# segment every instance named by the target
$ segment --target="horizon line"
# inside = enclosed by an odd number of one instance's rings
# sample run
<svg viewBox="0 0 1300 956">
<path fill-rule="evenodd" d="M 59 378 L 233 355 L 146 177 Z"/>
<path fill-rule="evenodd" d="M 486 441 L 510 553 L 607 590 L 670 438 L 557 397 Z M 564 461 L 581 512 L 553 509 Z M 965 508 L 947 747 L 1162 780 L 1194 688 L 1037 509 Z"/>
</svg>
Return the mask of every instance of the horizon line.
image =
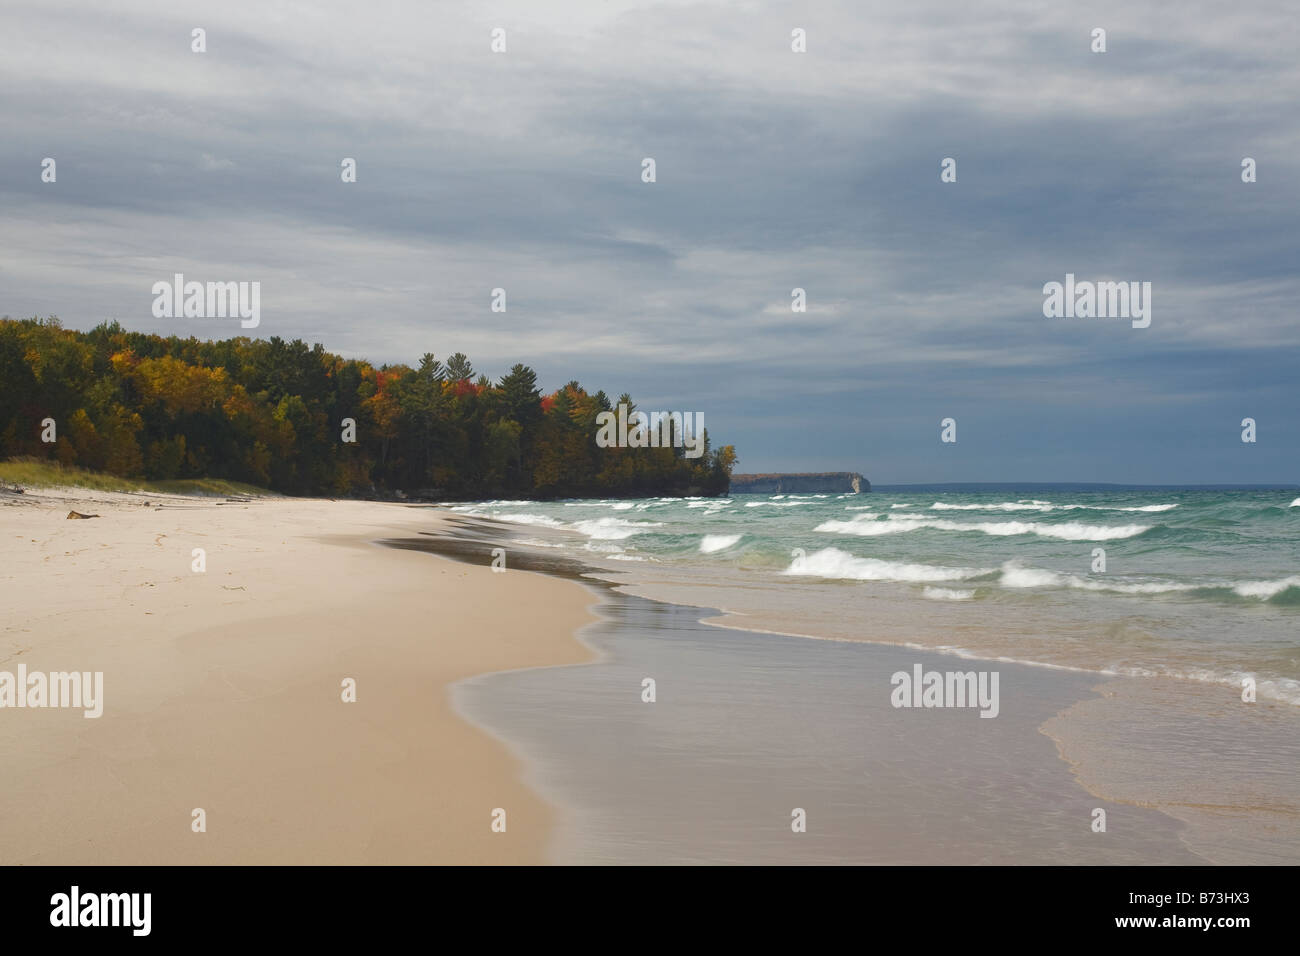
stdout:
<svg viewBox="0 0 1300 956">
<path fill-rule="evenodd" d="M 1300 489 L 1300 483 L 1290 482 L 1205 482 L 1199 483 L 1177 482 L 1155 483 L 1044 481 L 950 481 L 942 482 L 871 483 L 872 490 L 911 488 L 998 487 L 1044 487 L 1150 489 L 1170 490 L 1175 489 L 1202 490 L 1208 489 L 1291 490 Z"/>
</svg>

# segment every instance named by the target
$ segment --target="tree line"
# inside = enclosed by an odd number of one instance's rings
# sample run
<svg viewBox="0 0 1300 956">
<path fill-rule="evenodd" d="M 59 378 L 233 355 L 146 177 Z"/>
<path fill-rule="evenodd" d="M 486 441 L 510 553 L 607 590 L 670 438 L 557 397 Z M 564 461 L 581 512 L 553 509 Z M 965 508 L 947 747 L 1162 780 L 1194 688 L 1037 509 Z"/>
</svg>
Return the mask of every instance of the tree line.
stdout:
<svg viewBox="0 0 1300 956">
<path fill-rule="evenodd" d="M 458 352 L 441 361 L 429 352 L 413 367 L 346 359 L 299 340 L 237 338 L 208 341 L 127 331 L 113 320 L 84 333 L 63 328 L 57 317 L 17 320 L 0 318 L 0 457 L 33 456 L 128 477 L 155 480 L 201 477 L 226 478 L 293 495 L 355 495 L 424 494 L 447 498 L 530 497 L 603 497 L 726 494 L 736 457 L 733 446 L 712 449 L 706 431 L 703 455 L 688 459 L 682 447 L 598 447 L 598 416 L 620 404 L 636 409 L 627 393 L 612 403 L 603 391 L 589 393 L 575 380 L 543 396 L 533 369 L 518 363 L 494 384 Z"/>
</svg>

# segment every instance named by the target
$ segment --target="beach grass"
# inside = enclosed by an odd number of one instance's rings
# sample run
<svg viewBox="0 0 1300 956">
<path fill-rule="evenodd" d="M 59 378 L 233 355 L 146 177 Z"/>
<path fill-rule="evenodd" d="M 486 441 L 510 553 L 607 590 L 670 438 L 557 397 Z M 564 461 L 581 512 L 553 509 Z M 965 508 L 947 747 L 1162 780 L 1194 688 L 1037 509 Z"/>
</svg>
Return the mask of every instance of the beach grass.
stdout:
<svg viewBox="0 0 1300 956">
<path fill-rule="evenodd" d="M 15 457 L 0 462 L 0 483 L 23 488 L 39 488 L 72 487 L 100 491 L 129 493 L 144 492 L 184 495 L 223 496 L 273 496 L 273 492 L 245 483 L 215 478 L 202 478 L 149 481 L 125 478 L 110 474 L 30 457 Z"/>
</svg>

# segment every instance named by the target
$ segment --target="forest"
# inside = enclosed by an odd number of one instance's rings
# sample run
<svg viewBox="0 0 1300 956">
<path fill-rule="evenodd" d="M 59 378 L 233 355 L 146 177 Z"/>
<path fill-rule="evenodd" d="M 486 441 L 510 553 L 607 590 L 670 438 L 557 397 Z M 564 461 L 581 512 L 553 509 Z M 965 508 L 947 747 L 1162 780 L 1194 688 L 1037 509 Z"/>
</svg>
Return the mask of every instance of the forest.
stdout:
<svg viewBox="0 0 1300 956">
<path fill-rule="evenodd" d="M 494 384 L 459 351 L 441 360 L 428 352 L 414 365 L 373 365 L 364 360 L 344 358 L 298 340 L 234 338 L 211 341 L 126 331 L 114 320 L 86 332 L 65 329 L 55 317 L 17 320 L 0 318 L 0 458 L 30 456 L 126 477 L 156 480 L 203 477 L 231 479 L 290 495 L 378 497 L 401 495 L 451 499 L 726 495 L 736 456 L 733 446 L 711 447 L 706 430 L 703 455 L 688 459 L 682 447 L 597 447 L 598 416 L 621 404 L 636 409 L 627 393 L 612 401 L 602 390 L 590 394 L 576 380 L 543 395 L 533 369 L 518 363 Z"/>
</svg>

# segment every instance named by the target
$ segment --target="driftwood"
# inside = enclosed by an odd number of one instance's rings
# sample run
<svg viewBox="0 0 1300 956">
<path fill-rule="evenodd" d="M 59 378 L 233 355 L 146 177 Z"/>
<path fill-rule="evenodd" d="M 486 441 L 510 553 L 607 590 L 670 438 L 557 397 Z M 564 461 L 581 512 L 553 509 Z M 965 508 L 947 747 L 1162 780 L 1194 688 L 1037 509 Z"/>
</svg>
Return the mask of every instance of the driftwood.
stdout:
<svg viewBox="0 0 1300 956">
<path fill-rule="evenodd" d="M 66 519 L 83 519 L 96 518 L 101 517 L 97 514 L 83 514 L 76 511 L 69 511 Z"/>
</svg>

